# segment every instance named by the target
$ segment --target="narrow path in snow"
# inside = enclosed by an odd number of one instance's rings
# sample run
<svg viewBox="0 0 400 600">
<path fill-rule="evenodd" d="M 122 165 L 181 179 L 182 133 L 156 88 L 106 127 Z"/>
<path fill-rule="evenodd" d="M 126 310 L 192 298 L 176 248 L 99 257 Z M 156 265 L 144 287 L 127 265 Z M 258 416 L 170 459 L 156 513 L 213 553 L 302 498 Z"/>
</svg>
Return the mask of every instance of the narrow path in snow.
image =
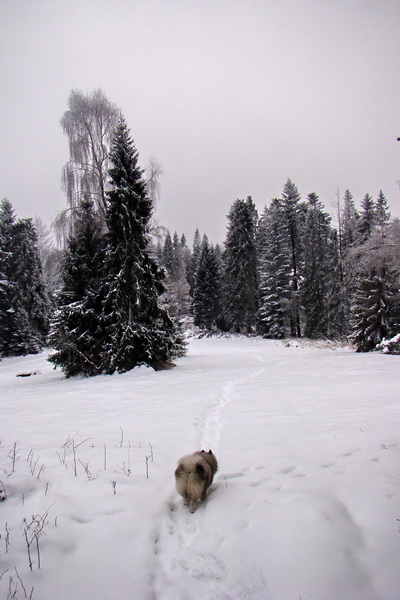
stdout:
<svg viewBox="0 0 400 600">
<path fill-rule="evenodd" d="M 206 411 L 200 418 L 198 423 L 199 433 L 199 449 L 212 449 L 216 454 L 218 450 L 221 432 L 223 425 L 223 412 L 226 407 L 235 397 L 235 391 L 238 386 L 244 384 L 250 380 L 264 373 L 266 367 L 262 367 L 255 370 L 244 376 L 234 378 L 230 381 L 221 385 L 216 391 L 212 403 L 207 407 Z"/>
<path fill-rule="evenodd" d="M 205 589 L 215 599 L 220 598 L 227 599 L 232 598 L 231 593 L 232 581 L 225 585 L 224 580 L 228 577 L 229 565 L 225 565 L 222 558 L 224 554 L 221 550 L 226 538 L 215 531 L 205 531 L 204 513 L 207 509 L 207 503 L 201 504 L 195 514 L 191 514 L 176 495 L 172 495 L 168 501 L 162 516 L 156 536 L 155 549 L 158 565 L 153 582 L 153 600 L 171 600 L 171 589 L 175 600 L 187 600 L 203 598 Z M 211 399 L 206 408 L 198 418 L 195 424 L 198 430 L 199 449 L 212 449 L 218 457 L 219 444 L 224 423 L 223 413 L 227 406 L 237 398 L 237 388 L 262 375 L 266 369 L 265 362 L 259 355 L 247 354 L 241 357 L 241 369 L 231 371 L 227 380 L 222 383 L 213 391 Z M 253 571 L 247 578 L 242 572 L 241 577 L 243 589 L 237 591 L 236 597 L 257 598 L 261 592 L 266 600 L 266 583 Z M 214 490 L 211 486 L 208 497 L 212 497 Z M 238 377 L 238 371 L 243 373 Z"/>
</svg>

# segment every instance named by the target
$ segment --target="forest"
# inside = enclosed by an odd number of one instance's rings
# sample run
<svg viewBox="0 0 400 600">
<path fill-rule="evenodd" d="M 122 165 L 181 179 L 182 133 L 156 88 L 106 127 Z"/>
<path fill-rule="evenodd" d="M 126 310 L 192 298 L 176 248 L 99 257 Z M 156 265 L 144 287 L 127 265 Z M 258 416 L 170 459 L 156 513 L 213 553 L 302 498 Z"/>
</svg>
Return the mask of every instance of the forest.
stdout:
<svg viewBox="0 0 400 600">
<path fill-rule="evenodd" d="M 70 158 L 64 168 L 62 178 L 68 205 L 53 225 L 59 244 L 54 243 L 53 233 L 38 219 L 17 219 L 11 201 L 5 198 L 0 204 L 0 357 L 37 353 L 46 346 L 52 349 L 49 360 L 64 371 L 66 376 L 124 372 L 144 363 L 156 369 L 171 368 L 174 358 L 185 354 L 185 331 L 206 335 L 226 333 L 252 335 L 275 339 L 299 337 L 345 340 L 361 353 L 376 350 L 400 353 L 400 220 L 391 218 L 385 194 L 380 190 L 375 198 L 366 193 L 358 208 L 349 189 L 337 200 L 335 222 L 315 192 L 302 199 L 293 180 L 285 181 L 280 198 L 273 198 L 260 215 L 251 197 L 234 200 L 230 208 L 224 245 L 215 245 L 197 230 L 191 245 L 183 234 L 169 232 L 155 221 L 154 206 L 159 189 L 160 166 L 153 157 L 146 170 L 139 167 L 139 155 L 121 111 L 98 89 L 88 94 L 72 89 L 61 124 L 69 143 Z"/>
</svg>

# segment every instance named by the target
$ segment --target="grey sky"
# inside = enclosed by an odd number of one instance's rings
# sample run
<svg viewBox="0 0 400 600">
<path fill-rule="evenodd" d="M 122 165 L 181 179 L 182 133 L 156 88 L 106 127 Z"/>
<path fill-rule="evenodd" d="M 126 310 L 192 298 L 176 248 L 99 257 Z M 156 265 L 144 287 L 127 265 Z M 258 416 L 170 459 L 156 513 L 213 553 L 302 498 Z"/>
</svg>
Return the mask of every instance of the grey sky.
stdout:
<svg viewBox="0 0 400 600">
<path fill-rule="evenodd" d="M 68 159 L 68 145 L 59 123 L 72 87 L 87 91 L 101 86 L 107 97 L 121 108 L 130 127 L 144 168 L 151 154 L 157 158 L 163 169 L 158 217 L 172 232 L 185 233 L 190 244 L 196 226 L 214 242 L 224 241 L 227 214 L 233 200 L 251 195 L 260 211 L 274 196 L 280 196 L 287 177 L 296 183 L 303 198 L 315 191 L 329 211 L 339 187 L 341 195 L 349 187 L 358 206 L 366 192 L 376 198 L 381 188 L 386 195 L 393 216 L 400 216 L 400 141 L 400 76 L 400 1 L 392 0 L 0 0 L 0 198 L 9 197 L 19 217 L 39 216 L 48 224 L 67 203 L 60 183 L 61 168 Z"/>
</svg>

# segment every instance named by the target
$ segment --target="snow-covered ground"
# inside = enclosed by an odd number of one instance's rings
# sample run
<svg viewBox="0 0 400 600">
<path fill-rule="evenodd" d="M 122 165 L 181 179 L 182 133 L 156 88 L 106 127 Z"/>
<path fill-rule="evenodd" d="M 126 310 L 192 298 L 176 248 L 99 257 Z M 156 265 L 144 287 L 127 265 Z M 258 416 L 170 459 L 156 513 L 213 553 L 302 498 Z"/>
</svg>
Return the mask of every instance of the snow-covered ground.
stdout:
<svg viewBox="0 0 400 600">
<path fill-rule="evenodd" d="M 345 348 L 333 349 L 242 338 L 223 338 L 191 341 L 188 356 L 179 359 L 176 369 L 157 373 L 144 367 L 122 375 L 67 380 L 40 355 L 4 360 L 0 363 L 1 422 L 0 477 L 6 498 L 0 505 L 0 598 L 44 600 L 399 600 L 400 592 L 400 357 L 377 354 L 357 354 Z M 179 456 L 203 448 L 215 451 L 220 467 L 207 500 L 191 515 L 175 492 L 173 473 Z M 29 377 L 15 377 L 26 372 L 37 372 Z"/>
</svg>

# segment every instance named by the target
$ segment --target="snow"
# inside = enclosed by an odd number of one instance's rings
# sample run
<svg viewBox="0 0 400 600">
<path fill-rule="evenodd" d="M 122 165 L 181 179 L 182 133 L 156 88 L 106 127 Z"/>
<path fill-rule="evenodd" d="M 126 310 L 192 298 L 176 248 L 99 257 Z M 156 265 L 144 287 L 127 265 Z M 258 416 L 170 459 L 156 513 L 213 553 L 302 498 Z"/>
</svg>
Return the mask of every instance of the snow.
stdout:
<svg viewBox="0 0 400 600">
<path fill-rule="evenodd" d="M 236 337 L 192 340 L 186 357 L 178 359 L 176 369 L 158 372 L 143 367 L 121 375 L 66 379 L 46 361 L 46 354 L 3 360 L 0 364 L 1 421 L 0 476 L 6 498 L 0 505 L 0 598 L 43 600 L 300 600 L 398 600 L 400 592 L 400 381 L 398 357 L 375 353 L 361 354 L 346 348 L 318 348 L 302 343 L 291 344 Z M 206 502 L 192 515 L 175 491 L 173 472 L 180 456 L 202 448 L 214 450 L 220 467 Z M 32 571 L 29 566 L 25 529 L 30 543 Z M 39 556 L 34 533 L 35 526 L 39 543 Z M 36 372 L 28 378 L 16 375 Z"/>
</svg>

